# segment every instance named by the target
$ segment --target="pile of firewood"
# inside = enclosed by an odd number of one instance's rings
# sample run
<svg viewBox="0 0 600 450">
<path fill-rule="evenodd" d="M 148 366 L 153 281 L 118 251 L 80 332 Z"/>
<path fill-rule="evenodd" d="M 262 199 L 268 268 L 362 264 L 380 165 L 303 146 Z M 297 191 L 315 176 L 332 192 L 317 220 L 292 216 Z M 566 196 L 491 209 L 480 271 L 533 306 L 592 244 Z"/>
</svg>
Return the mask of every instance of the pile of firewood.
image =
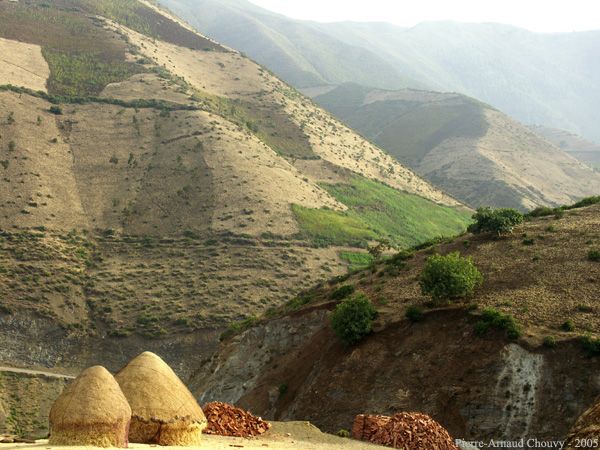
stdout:
<svg viewBox="0 0 600 450">
<path fill-rule="evenodd" d="M 211 402 L 202 407 L 208 421 L 207 427 L 203 433 L 224 436 L 250 437 L 259 435 L 265 433 L 271 426 L 271 424 L 256 416 L 244 410 L 222 402 Z"/>
<path fill-rule="evenodd" d="M 430 417 L 419 413 L 400 413 L 393 416 L 359 415 L 355 419 L 352 431 L 353 438 L 395 448 L 401 448 L 405 450 L 459 450 L 448 432 L 439 424 Z"/>
</svg>

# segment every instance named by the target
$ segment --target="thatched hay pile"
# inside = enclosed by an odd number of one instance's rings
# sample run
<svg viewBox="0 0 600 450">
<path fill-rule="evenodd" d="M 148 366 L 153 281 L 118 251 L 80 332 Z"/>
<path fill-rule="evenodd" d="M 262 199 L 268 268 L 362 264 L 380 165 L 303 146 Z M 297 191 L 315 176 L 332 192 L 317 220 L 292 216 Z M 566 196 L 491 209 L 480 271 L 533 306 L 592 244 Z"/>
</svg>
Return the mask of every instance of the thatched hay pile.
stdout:
<svg viewBox="0 0 600 450">
<path fill-rule="evenodd" d="M 405 450 L 459 450 L 448 432 L 438 423 L 429 416 L 418 413 L 400 413 L 391 417 L 362 415 L 357 416 L 352 430 L 354 438 L 361 440 Z"/>
<path fill-rule="evenodd" d="M 129 426 L 131 418 L 131 409 L 118 384 L 110 373 L 104 368 L 100 366 L 94 366 L 83 371 L 61 394 L 52 406 L 49 417 L 50 427 L 50 437 L 49 444 L 54 445 L 82 445 L 102 447 L 127 447 Z"/>
<path fill-rule="evenodd" d="M 249 437 L 257 436 L 266 432 L 272 425 L 261 418 L 253 415 L 249 412 L 225 403 L 219 402 L 212 402 L 204 405 L 203 409 L 208 421 L 208 425 L 203 433 L 224 436 Z"/>
<path fill-rule="evenodd" d="M 158 356 L 149 352 L 145 352 L 132 360 L 127 366 L 117 373 L 115 377 L 130 405 L 132 410 L 132 418 L 129 437 L 131 442 L 165 445 L 194 445 L 199 444 L 203 430 L 207 423 L 205 416 L 194 397 L 169 366 Z"/>
<path fill-rule="evenodd" d="M 567 435 L 564 448 L 567 450 L 574 450 L 577 448 L 585 447 L 589 443 L 588 447 L 593 448 L 592 443 L 600 441 L 600 399 L 595 404 L 583 413 L 578 419 Z"/>
</svg>

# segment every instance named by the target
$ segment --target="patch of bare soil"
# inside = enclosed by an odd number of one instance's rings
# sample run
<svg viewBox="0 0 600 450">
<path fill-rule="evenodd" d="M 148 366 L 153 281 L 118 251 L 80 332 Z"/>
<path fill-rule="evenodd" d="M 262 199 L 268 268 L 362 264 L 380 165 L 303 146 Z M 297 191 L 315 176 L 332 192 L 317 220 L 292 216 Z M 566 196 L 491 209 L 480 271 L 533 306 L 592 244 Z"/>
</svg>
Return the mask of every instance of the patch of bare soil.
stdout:
<svg viewBox="0 0 600 450">
<path fill-rule="evenodd" d="M 0 84 L 10 84 L 18 86 L 23 86 L 35 90 L 46 91 L 46 82 L 50 74 L 49 67 L 42 54 L 40 46 L 2 38 L 0 38 Z"/>
</svg>

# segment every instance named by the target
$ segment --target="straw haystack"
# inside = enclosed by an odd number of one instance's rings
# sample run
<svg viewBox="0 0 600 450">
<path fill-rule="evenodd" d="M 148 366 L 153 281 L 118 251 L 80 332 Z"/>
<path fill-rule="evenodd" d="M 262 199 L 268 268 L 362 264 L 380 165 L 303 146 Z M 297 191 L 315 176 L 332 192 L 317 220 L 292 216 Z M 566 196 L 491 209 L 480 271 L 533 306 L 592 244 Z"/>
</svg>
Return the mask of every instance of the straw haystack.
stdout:
<svg viewBox="0 0 600 450">
<path fill-rule="evenodd" d="M 568 450 L 572 450 L 583 447 L 596 448 L 600 439 L 600 399 L 598 399 L 595 404 L 583 413 L 578 419 L 570 431 L 566 438 L 564 448 Z"/>
<path fill-rule="evenodd" d="M 84 445 L 102 447 L 127 447 L 129 426 L 131 418 L 131 409 L 118 384 L 110 373 L 104 368 L 100 366 L 94 366 L 85 370 L 69 385 L 65 389 L 54 403 L 51 409 L 49 418 L 50 426 L 50 445 Z"/>
<path fill-rule="evenodd" d="M 158 356 L 149 352 L 144 352 L 131 361 L 127 366 L 117 373 L 116 378 L 132 409 L 132 420 L 130 430 L 130 441 L 140 443 L 150 443 L 162 445 L 194 445 L 199 443 L 203 430 L 207 424 L 206 418 L 196 400 L 187 388 L 168 365 Z"/>
</svg>

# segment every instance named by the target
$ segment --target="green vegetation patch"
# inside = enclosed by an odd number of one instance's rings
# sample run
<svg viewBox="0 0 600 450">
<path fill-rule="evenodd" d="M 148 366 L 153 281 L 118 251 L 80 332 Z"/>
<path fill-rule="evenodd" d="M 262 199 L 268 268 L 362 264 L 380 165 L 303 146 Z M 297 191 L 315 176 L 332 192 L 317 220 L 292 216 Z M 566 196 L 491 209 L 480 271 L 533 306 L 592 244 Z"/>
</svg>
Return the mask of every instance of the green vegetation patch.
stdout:
<svg viewBox="0 0 600 450">
<path fill-rule="evenodd" d="M 341 259 L 349 264 L 348 269 L 351 272 L 359 270 L 366 268 L 370 266 L 374 260 L 373 256 L 371 254 L 363 252 L 342 251 L 338 253 L 340 258 Z"/>
<path fill-rule="evenodd" d="M 7 38 L 40 45 L 50 68 L 50 77 L 48 81 L 48 89 L 51 94 L 67 96 L 82 96 L 97 95 L 109 83 L 123 80 L 136 73 L 140 73 L 145 70 L 142 65 L 126 61 L 126 52 L 132 49 L 126 41 L 114 33 L 103 28 L 98 21 L 75 6 L 84 6 L 84 2 L 59 1 L 53 2 L 37 2 L 12 4 L 0 3 L 0 36 Z M 100 5 L 108 2 L 93 2 Z"/>
<path fill-rule="evenodd" d="M 327 209 L 312 209 L 294 205 L 293 209 L 302 231 L 305 236 L 320 244 L 331 245 L 350 245 L 365 247 L 369 240 L 388 240 L 394 247 L 405 248 L 412 247 L 435 237 L 444 236 L 453 236 L 463 232 L 470 221 L 468 214 L 451 207 L 442 206 L 416 195 L 398 191 L 379 182 L 356 176 L 348 184 L 320 185 L 340 202 L 350 208 L 344 212 Z"/>
<path fill-rule="evenodd" d="M 420 279 L 420 285 L 423 294 L 431 297 L 433 301 L 448 300 L 462 298 L 472 294 L 483 282 L 483 277 L 472 261 L 471 257 L 461 257 L 460 252 L 454 252 L 447 255 L 434 255 L 428 258 L 422 272 Z"/>
<path fill-rule="evenodd" d="M 377 317 L 377 311 L 367 297 L 361 294 L 357 295 L 338 304 L 331 317 L 331 325 L 335 333 L 342 343 L 348 346 L 356 344 L 373 331 L 373 320 Z"/>
<path fill-rule="evenodd" d="M 506 331 L 507 335 L 510 339 L 517 339 L 521 336 L 522 332 L 521 328 L 512 315 L 503 313 L 492 308 L 488 308 L 482 311 L 481 320 L 476 323 L 475 328 L 476 334 L 481 336 L 487 333 L 492 328 Z"/>
<path fill-rule="evenodd" d="M 94 54 L 81 54 L 73 55 L 44 50 L 43 53 L 51 69 L 52 75 L 48 82 L 48 91 L 71 97 L 84 96 L 98 93 L 109 84 L 124 80 L 135 74 L 140 72 L 140 68 L 130 63 L 118 61 L 104 62 Z"/>
</svg>

